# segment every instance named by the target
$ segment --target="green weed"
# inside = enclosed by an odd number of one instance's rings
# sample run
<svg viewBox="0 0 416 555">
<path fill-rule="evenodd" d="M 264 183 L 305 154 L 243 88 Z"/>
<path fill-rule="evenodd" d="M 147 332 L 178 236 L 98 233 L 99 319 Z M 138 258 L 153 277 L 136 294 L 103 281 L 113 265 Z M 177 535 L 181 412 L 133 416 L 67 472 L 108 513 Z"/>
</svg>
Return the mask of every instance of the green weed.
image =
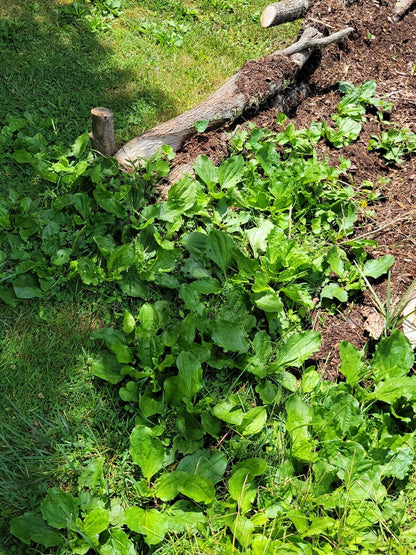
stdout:
<svg viewBox="0 0 416 555">
<path fill-rule="evenodd" d="M 375 150 L 380 152 L 388 165 L 399 165 L 403 163 L 406 157 L 412 154 L 416 149 L 416 135 L 408 129 L 399 129 L 391 128 L 387 130 L 383 130 L 380 137 L 376 136 L 373 136 L 369 143 L 368 150 Z"/>
<path fill-rule="evenodd" d="M 320 334 L 310 328 L 310 313 L 317 302 L 342 303 L 370 277 L 377 278 L 387 272 L 394 259 L 367 260 L 364 244 L 348 238 L 357 218 L 354 189 L 338 182 L 349 166 L 343 158 L 335 168 L 317 157 L 314 147 L 319 140 L 332 140 L 322 125 L 314 124 L 307 130 L 297 130 L 279 115 L 282 130 L 277 134 L 255 128 L 232 139 L 235 153 L 218 167 L 201 155 L 194 164 L 195 180 L 187 175 L 170 189 L 168 201 L 152 204 L 148 195 L 158 178 L 168 173 L 172 151 L 166 146 L 133 176 L 121 173 L 112 160 L 92 158 L 83 134 L 68 149 L 56 152 L 42 135 L 32 135 L 26 118 L 10 118 L 2 133 L 4 158 L 39 175 L 48 187 L 40 202 L 13 192 L 2 203 L 2 300 L 16 308 L 31 299 L 71 300 L 80 290 L 83 296 L 96 295 L 109 311 L 90 332 L 91 345 L 81 359 L 74 383 L 82 390 L 95 378 L 108 382 L 98 405 L 91 405 L 88 394 L 79 406 L 92 408 L 81 416 L 74 404 L 50 444 L 53 460 L 60 460 L 58 481 L 38 482 L 37 493 L 22 515 L 14 516 L 15 506 L 9 508 L 10 532 L 25 544 L 63 553 L 106 553 L 165 552 L 193 548 L 196 552 L 271 553 L 283 549 L 292 553 L 337 552 L 411 552 L 414 537 L 401 492 L 409 485 L 414 462 L 414 407 L 416 400 L 413 351 L 404 335 L 396 329 L 381 340 L 367 358 L 348 342 L 340 343 L 342 383 L 325 382 L 308 362 L 320 346 Z M 47 394 L 53 406 L 48 418 L 38 418 L 42 432 L 33 463 L 37 464 L 47 437 L 47 423 L 59 413 L 61 389 L 53 381 Z M 23 473 L 27 455 L 25 434 L 11 434 L 5 448 L 21 459 Z M 342 104 L 338 117 L 365 117 L 367 102 Z M 18 416 L 31 430 L 24 396 L 10 393 L 13 411 L 18 397 L 22 404 Z M 47 332 L 55 321 L 43 308 L 37 316 Z M 62 430 L 73 417 L 77 435 Z M 14 342 L 4 336 L 5 354 L 12 352 Z M 358 90 L 372 90 L 368 98 L 375 101 L 373 84 Z M 52 335 L 48 353 L 59 339 Z M 341 124 L 334 145 L 343 138 Z M 9 484 L 14 477 L 8 466 Z"/>
</svg>

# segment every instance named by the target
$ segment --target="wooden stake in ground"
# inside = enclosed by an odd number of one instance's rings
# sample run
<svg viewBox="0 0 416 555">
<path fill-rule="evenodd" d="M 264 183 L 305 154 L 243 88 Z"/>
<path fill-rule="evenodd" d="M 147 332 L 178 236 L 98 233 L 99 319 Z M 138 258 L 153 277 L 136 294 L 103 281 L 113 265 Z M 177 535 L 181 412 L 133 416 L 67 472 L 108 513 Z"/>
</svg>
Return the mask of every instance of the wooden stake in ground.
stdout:
<svg viewBox="0 0 416 555">
<path fill-rule="evenodd" d="M 164 145 L 170 145 L 174 151 L 179 150 L 187 139 L 196 132 L 195 123 L 199 121 L 207 122 L 207 129 L 210 130 L 235 121 L 240 115 L 249 110 L 255 110 L 269 98 L 278 94 L 293 84 L 299 70 L 305 63 L 314 50 L 324 47 L 341 39 L 354 29 L 350 27 L 324 38 L 314 27 L 308 27 L 297 42 L 286 50 L 278 51 L 259 60 L 253 60 L 246 63 L 241 70 L 232 77 L 218 90 L 201 104 L 170 120 L 157 126 L 141 136 L 132 140 L 122 147 L 115 155 L 120 164 L 132 169 L 138 160 L 152 156 Z"/>
<path fill-rule="evenodd" d="M 263 28 L 267 28 L 285 23 L 287 22 L 294 21 L 305 16 L 309 7 L 309 0 L 284 0 L 282 1 L 268 5 L 263 11 L 260 18 L 260 23 Z"/>
<path fill-rule="evenodd" d="M 104 107 L 96 107 L 91 110 L 92 133 L 89 134 L 92 148 L 105 156 L 113 156 L 116 151 L 114 128 L 114 120 L 113 113 L 108 109 Z"/>
</svg>

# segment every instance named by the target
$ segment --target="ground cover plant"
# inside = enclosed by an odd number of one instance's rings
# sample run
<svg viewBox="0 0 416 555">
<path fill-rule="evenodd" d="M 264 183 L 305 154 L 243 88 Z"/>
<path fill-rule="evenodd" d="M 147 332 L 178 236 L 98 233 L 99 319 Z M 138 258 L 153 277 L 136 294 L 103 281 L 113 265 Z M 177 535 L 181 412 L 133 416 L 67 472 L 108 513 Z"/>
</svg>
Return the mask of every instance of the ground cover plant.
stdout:
<svg viewBox="0 0 416 555">
<path fill-rule="evenodd" d="M 377 196 L 368 182 L 361 190 L 344 184 L 350 162 L 341 157 L 336 165 L 316 156 L 317 143 L 328 140 L 336 149 L 357 139 L 368 110 L 389 111 L 392 106 L 375 97 L 375 81 L 357 87 L 342 83 L 343 98 L 334 117 L 334 127 L 318 123 L 299 131 L 280 114 L 278 133 L 254 127 L 233 137 L 231 156 L 218 167 L 202 155 L 194 165 L 196 179 L 186 176 L 171 188 L 167 202 L 152 203 L 151 186 L 169 171 L 170 149 L 165 148 L 135 175 L 122 174 L 113 160 L 95 158 L 89 151 L 85 134 L 64 151 L 45 146 L 38 157 L 39 136 L 33 135 L 29 119 L 10 118 L 2 133 L 3 155 L 13 164 L 36 171 L 48 187 L 38 200 L 11 194 L 2 203 L 2 239 L 1 299 L 16 308 L 32 299 L 59 300 L 79 287 L 86 296 L 90 290 L 112 309 L 107 320 L 95 324 L 85 368 L 119 398 L 111 410 L 125 425 L 123 441 L 87 460 L 48 489 L 40 504 L 11 519 L 10 532 L 25 544 L 52 553 L 180 553 L 189 548 L 198 553 L 298 553 L 411 552 L 415 534 L 404 498 L 412 483 L 416 381 L 410 374 L 415 359 L 408 341 L 398 329 L 387 329 L 379 343 L 366 354 L 345 341 L 340 346 L 342 383 L 324 381 L 311 361 L 320 344 L 320 334 L 310 327 L 310 311 L 317 305 L 335 307 L 387 272 L 395 260 L 390 255 L 369 259 L 365 248 L 375 242 L 351 238 L 354 225 Z"/>
<path fill-rule="evenodd" d="M 1 73 L 8 119 L 2 121 L 2 248 L 7 258 L 1 263 L 3 296 L 0 363 L 2 400 L 0 449 L 2 520 L 0 536 L 4 553 L 135 552 L 181 553 L 246 552 L 412 552 L 414 544 L 413 405 L 412 352 L 387 315 L 382 340 L 363 349 L 341 342 L 341 383 L 325 382 L 309 355 L 319 342 L 320 321 L 309 322 L 311 300 L 316 313 L 344 317 L 343 340 L 356 316 L 360 289 L 369 283 L 379 295 L 382 276 L 391 268 L 393 289 L 404 248 L 408 265 L 412 232 L 409 214 L 395 250 L 387 246 L 392 234 L 382 234 L 375 259 L 365 253 L 376 214 L 388 226 L 379 204 L 366 206 L 380 197 L 379 172 L 392 178 L 391 186 L 381 191 L 404 209 L 411 198 L 413 140 L 400 96 L 390 124 L 378 120 L 374 83 L 359 87 L 342 84 L 344 99 L 339 110 L 327 100 L 339 96 L 333 89 L 307 101 L 297 114 L 312 111 L 319 124 L 291 127 L 273 112 L 274 134 L 254 128 L 233 138 L 232 160 L 219 169 L 200 157 L 189 197 L 177 187 L 163 209 L 152 209 L 151 189 L 157 174 L 166 173 L 169 149 L 134 179 L 119 174 L 112 162 L 94 161 L 82 136 L 91 104 L 114 102 L 120 130 L 129 137 L 165 114 L 162 94 L 148 111 L 157 89 L 142 89 L 124 52 L 139 52 L 140 36 L 149 42 L 151 52 L 166 55 L 166 66 L 176 67 L 192 34 L 184 18 L 176 19 L 177 3 L 152 3 L 142 30 L 132 33 L 139 3 L 113 3 L 116 13 L 109 13 L 110 2 L 1 3 L 0 45 L 8 63 Z M 401 55 L 408 50 L 405 25 L 387 42 L 376 22 L 386 10 L 386 2 L 378 8 L 360 5 L 353 46 L 338 53 L 344 63 L 330 66 L 326 58 L 324 86 L 336 81 L 374 79 L 380 66 L 383 103 L 408 91 Z M 231 58 L 232 33 L 240 33 L 240 13 L 252 13 L 252 4 L 205 2 L 197 5 L 199 15 L 212 6 L 215 24 L 207 22 L 214 44 L 223 35 Z M 294 206 L 279 188 L 279 179 L 293 188 L 290 178 L 310 183 L 314 196 L 292 188 Z M 35 63 L 25 64 L 25 78 L 19 79 L 16 69 L 35 50 L 45 88 L 36 88 Z M 410 188 L 395 199 L 399 165 Z M 144 274 L 135 279 L 136 263 L 128 267 L 132 243 Z M 129 119 L 134 91 L 144 95 L 136 115 Z M 352 241 L 352 223 L 356 218 L 366 242 Z M 154 339 L 153 355 L 142 364 L 143 347 Z M 217 77 L 201 73 L 199 88 L 209 87 Z M 139 216 L 141 201 L 151 215 L 143 229 Z M 366 159 L 354 157 L 359 147 L 376 147 Z M 274 260 L 269 260 L 280 240 L 294 253 L 283 249 Z M 334 154 L 331 144 L 352 161 L 350 168 Z M 7 256 L 17 244 L 25 264 Z M 191 95 L 173 93 L 171 109 Z M 230 183 L 228 173 L 241 172 L 241 156 L 245 164 L 238 182 Z M 154 58 L 145 70 L 164 76 Z M 161 211 L 182 222 L 177 230 Z M 24 57 L 23 37 L 34 36 Z M 26 12 L 23 35 L 17 10 Z M 230 317 L 238 323 L 236 336 L 230 333 Z M 184 83 L 193 78 L 195 67 L 189 66 Z M 331 154 L 330 165 L 314 152 Z M 268 283 L 256 278 L 275 272 Z M 116 54 L 120 40 L 124 65 Z M 282 173 L 278 157 L 290 170 Z M 317 171 L 311 156 L 323 163 Z M 85 200 L 92 214 L 81 211 Z M 366 64 L 354 63 L 363 54 Z M 355 300 L 342 310 L 346 298 Z M 204 347 L 210 358 L 201 360 Z M 135 38 L 129 43 L 124 29 Z M 305 258 L 296 266 L 297 254 Z"/>
</svg>

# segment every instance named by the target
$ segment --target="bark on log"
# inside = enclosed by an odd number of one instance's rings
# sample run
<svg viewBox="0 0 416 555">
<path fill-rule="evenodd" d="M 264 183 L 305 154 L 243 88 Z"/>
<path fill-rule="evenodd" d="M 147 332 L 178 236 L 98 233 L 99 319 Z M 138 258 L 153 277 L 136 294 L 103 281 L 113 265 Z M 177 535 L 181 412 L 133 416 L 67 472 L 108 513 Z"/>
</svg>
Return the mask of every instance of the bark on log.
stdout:
<svg viewBox="0 0 416 555">
<path fill-rule="evenodd" d="M 109 109 L 102 107 L 96 107 L 91 110 L 92 133 L 89 134 L 92 148 L 105 156 L 113 156 L 116 151 L 114 128 L 114 121 L 113 114 Z"/>
<path fill-rule="evenodd" d="M 250 109 L 258 109 L 260 105 L 292 84 L 297 73 L 304 64 L 315 48 L 321 48 L 338 40 L 354 29 L 350 28 L 321 39 L 320 32 L 312 28 L 307 28 L 297 43 L 284 50 L 276 52 L 259 60 L 248 61 L 239 72 L 232 77 L 219 89 L 204 102 L 171 120 L 157 126 L 143 135 L 132 140 L 122 147 L 115 155 L 116 159 L 123 165 L 132 169 L 137 161 L 144 158 L 148 158 L 159 150 L 165 144 L 170 145 L 176 151 L 181 148 L 187 138 L 197 132 L 193 124 L 198 121 L 204 120 L 209 122 L 207 129 L 210 130 L 234 121 L 244 112 Z"/>
<path fill-rule="evenodd" d="M 269 27 L 296 20 L 305 16 L 309 7 L 309 0 L 282 0 L 284 1 L 274 3 L 267 6 L 263 11 L 260 18 L 260 23 L 263 28 L 269 28 Z"/>
<path fill-rule="evenodd" d="M 398 0 L 396 3 L 392 18 L 394 20 L 393 21 L 397 22 L 401 20 L 404 15 L 416 4 L 416 0 Z"/>
</svg>

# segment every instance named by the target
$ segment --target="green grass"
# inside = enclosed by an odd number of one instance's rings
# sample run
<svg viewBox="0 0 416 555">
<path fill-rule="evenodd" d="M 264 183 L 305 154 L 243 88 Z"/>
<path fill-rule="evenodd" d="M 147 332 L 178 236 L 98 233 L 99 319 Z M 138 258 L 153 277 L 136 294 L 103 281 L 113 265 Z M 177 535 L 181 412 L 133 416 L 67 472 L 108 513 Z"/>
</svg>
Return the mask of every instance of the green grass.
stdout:
<svg viewBox="0 0 416 555">
<path fill-rule="evenodd" d="M 262 30 L 258 22 L 259 13 L 265 3 L 260 0 L 243 1 L 238 0 L 190 2 L 157 1 L 143 2 L 124 0 L 121 16 L 110 21 L 107 29 L 96 33 L 86 18 L 65 14 L 64 10 L 75 3 L 64 0 L 46 0 L 17 3 L 12 0 L 4 0 L 0 7 L 0 76 L 0 115 L 2 120 L 6 113 L 21 114 L 26 111 L 42 115 L 53 123 L 57 138 L 72 138 L 89 127 L 89 111 L 94 106 L 105 105 L 115 112 L 119 142 L 124 142 L 136 134 L 195 105 L 217 88 L 249 58 L 262 56 L 292 38 L 296 30 L 293 25 L 283 26 L 277 39 L 274 31 Z M 171 38 L 179 36 L 183 41 L 180 46 L 173 46 Z"/>
<path fill-rule="evenodd" d="M 0 501 L 1 505 L 0 534 L 9 552 L 13 552 L 8 541 L 8 522 L 11 517 L 38 506 L 48 486 L 56 483 L 67 488 L 76 478 L 80 467 L 92 457 L 102 455 L 114 460 L 126 450 L 127 431 L 131 426 L 129 415 L 120 420 L 121 403 L 108 386 L 97 387 L 86 370 L 88 336 L 97 322 L 96 313 L 74 303 L 66 303 L 55 307 L 46 305 L 26 307 L 17 311 L 10 309 L 3 311 L 0 351 L 0 431 Z"/>
</svg>

